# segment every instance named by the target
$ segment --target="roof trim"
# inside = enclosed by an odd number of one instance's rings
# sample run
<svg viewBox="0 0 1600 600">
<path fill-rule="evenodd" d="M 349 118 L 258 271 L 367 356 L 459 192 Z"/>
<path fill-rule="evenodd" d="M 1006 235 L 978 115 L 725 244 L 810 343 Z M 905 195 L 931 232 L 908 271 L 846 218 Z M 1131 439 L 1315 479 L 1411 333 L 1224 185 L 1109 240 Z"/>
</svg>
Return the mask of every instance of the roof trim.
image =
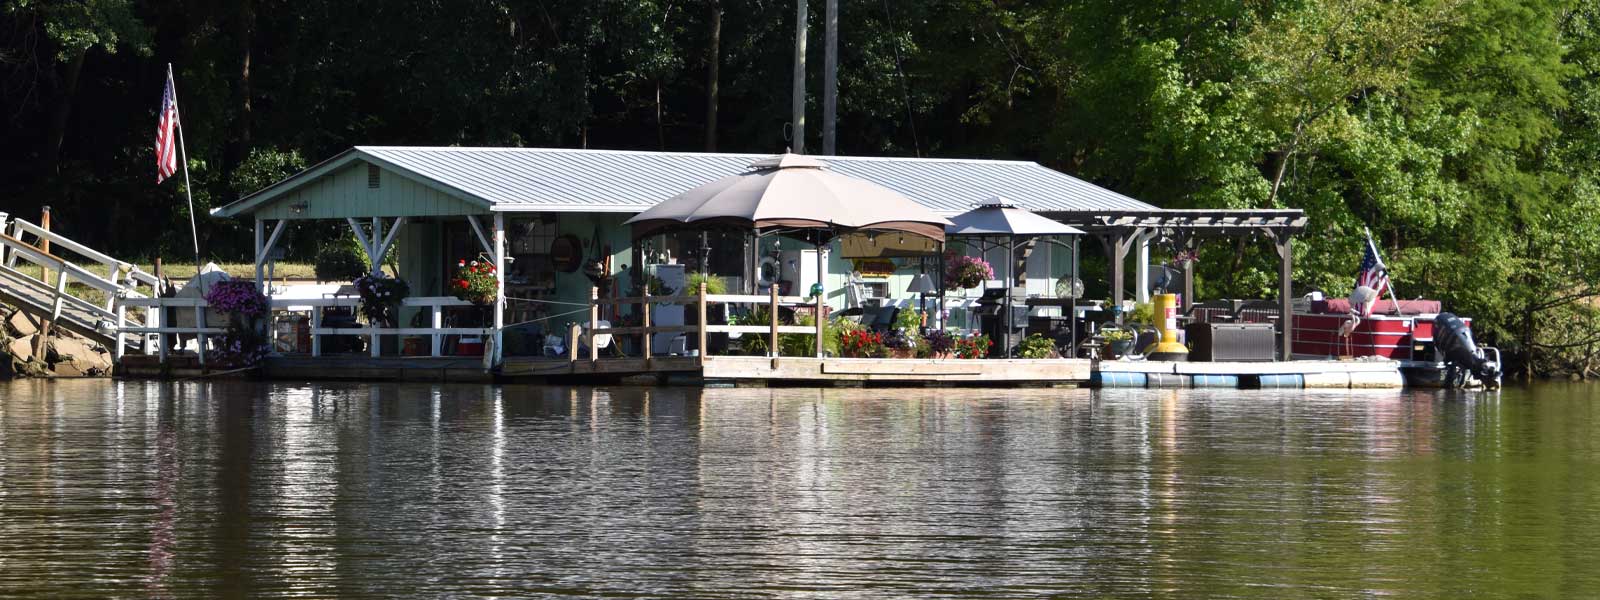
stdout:
<svg viewBox="0 0 1600 600">
<path fill-rule="evenodd" d="M 330 174 L 358 160 L 377 165 L 391 172 L 455 198 L 480 205 L 486 209 L 492 208 L 495 204 L 483 198 L 373 155 L 358 146 L 346 150 L 315 165 L 221 207 L 210 209 L 209 214 L 214 217 L 233 217 L 254 212 L 259 207 L 306 183 Z"/>
</svg>

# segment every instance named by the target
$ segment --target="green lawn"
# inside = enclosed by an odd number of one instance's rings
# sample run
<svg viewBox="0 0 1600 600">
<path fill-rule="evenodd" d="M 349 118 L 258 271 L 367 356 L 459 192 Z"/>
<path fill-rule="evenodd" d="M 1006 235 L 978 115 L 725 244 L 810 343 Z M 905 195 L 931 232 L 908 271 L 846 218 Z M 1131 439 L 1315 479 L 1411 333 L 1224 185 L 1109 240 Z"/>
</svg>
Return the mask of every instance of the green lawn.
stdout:
<svg viewBox="0 0 1600 600">
<path fill-rule="evenodd" d="M 275 278 L 310 279 L 314 278 L 313 265 L 296 263 L 278 263 L 273 273 Z M 77 282 L 69 282 L 68 289 L 69 294 L 99 306 L 104 306 L 107 300 L 106 294 L 99 289 Z M 162 275 L 180 284 L 193 277 L 197 270 L 194 264 L 184 265 L 163 265 Z M 224 263 L 218 265 L 232 277 L 239 278 L 254 278 L 254 265 L 247 263 Z M 19 263 L 16 270 L 37 280 L 41 275 L 41 268 L 36 265 Z M 102 277 L 108 277 L 107 268 L 97 264 L 84 267 L 90 271 Z M 153 266 L 146 264 L 138 267 L 149 273 L 154 273 Z"/>
</svg>

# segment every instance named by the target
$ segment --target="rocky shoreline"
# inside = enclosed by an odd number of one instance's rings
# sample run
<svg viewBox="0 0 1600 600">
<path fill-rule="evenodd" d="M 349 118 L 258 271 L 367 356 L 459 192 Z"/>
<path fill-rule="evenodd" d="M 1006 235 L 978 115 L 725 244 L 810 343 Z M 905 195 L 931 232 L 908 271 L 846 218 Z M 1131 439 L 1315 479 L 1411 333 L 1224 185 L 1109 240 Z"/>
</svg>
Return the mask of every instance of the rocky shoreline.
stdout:
<svg viewBox="0 0 1600 600">
<path fill-rule="evenodd" d="M 43 352 L 38 352 L 40 323 L 36 318 L 7 305 L 0 305 L 0 371 L 0 380 L 21 377 L 109 377 L 112 371 L 112 355 L 105 347 L 61 328 L 53 327 L 43 345 Z"/>
</svg>

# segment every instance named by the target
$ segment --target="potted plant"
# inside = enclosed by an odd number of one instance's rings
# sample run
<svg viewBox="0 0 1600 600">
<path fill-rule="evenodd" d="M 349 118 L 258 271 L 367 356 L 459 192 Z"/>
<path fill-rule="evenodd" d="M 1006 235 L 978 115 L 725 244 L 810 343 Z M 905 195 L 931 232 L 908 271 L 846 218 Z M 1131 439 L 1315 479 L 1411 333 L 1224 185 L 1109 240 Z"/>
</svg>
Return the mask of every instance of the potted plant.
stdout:
<svg viewBox="0 0 1600 600">
<path fill-rule="evenodd" d="M 1107 358 L 1118 358 L 1131 352 L 1134 341 L 1134 336 L 1131 330 L 1116 328 L 1107 328 L 1100 331 L 1100 336 L 1105 345 L 1104 351 Z"/>
<path fill-rule="evenodd" d="M 987 335 L 975 335 L 956 339 L 954 347 L 956 358 L 971 359 L 985 358 L 994 344 Z"/>
<path fill-rule="evenodd" d="M 884 337 L 883 344 L 886 349 L 888 357 L 897 359 L 914 358 L 916 351 L 918 336 L 905 329 L 896 329 Z"/>
<path fill-rule="evenodd" d="M 1059 358 L 1054 341 L 1039 334 L 1032 334 L 1023 340 L 1016 349 L 1016 356 L 1028 359 Z"/>
<path fill-rule="evenodd" d="M 490 305 L 498 299 L 498 277 L 495 266 L 487 261 L 471 260 L 460 260 L 449 286 L 454 297 L 481 307 Z"/>
<path fill-rule="evenodd" d="M 954 353 L 956 338 L 946 331 L 941 330 L 930 332 L 925 338 L 929 358 L 946 359 L 954 357 Z"/>
<path fill-rule="evenodd" d="M 884 345 L 884 333 L 862 330 L 849 330 L 841 333 L 841 351 L 843 356 L 853 358 L 880 358 L 886 355 L 887 350 Z"/>
<path fill-rule="evenodd" d="M 947 252 L 945 256 L 945 280 L 958 287 L 968 289 L 979 287 L 987 280 L 994 278 L 994 272 L 991 265 L 981 258 L 974 257 Z"/>
<path fill-rule="evenodd" d="M 374 327 L 398 327 L 398 309 L 403 300 L 409 295 L 409 286 L 405 280 L 398 278 L 391 278 L 380 272 L 366 274 L 356 279 L 353 284 L 359 294 L 360 302 L 358 312 L 367 319 L 369 324 Z"/>
<path fill-rule="evenodd" d="M 215 341 L 209 357 L 214 365 L 230 368 L 253 366 L 266 356 L 270 350 L 264 331 L 263 322 L 270 310 L 270 302 L 262 295 L 254 282 L 246 280 L 229 280 L 212 283 L 204 297 L 210 309 L 228 314 L 228 323 L 222 336 Z"/>
</svg>

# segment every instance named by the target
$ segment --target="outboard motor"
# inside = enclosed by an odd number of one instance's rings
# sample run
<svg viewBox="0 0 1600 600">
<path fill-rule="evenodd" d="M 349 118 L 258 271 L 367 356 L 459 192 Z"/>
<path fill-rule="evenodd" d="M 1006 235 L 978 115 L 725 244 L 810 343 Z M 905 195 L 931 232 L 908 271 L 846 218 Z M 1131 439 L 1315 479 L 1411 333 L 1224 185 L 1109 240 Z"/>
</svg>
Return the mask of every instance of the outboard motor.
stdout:
<svg viewBox="0 0 1600 600">
<path fill-rule="evenodd" d="M 1435 347 L 1444 358 L 1447 368 L 1444 384 L 1448 387 L 1461 387 L 1469 373 L 1490 389 L 1497 388 L 1499 384 L 1499 365 L 1486 357 L 1484 351 L 1475 345 L 1470 330 L 1465 322 L 1452 313 L 1440 313 L 1433 319 Z"/>
</svg>

